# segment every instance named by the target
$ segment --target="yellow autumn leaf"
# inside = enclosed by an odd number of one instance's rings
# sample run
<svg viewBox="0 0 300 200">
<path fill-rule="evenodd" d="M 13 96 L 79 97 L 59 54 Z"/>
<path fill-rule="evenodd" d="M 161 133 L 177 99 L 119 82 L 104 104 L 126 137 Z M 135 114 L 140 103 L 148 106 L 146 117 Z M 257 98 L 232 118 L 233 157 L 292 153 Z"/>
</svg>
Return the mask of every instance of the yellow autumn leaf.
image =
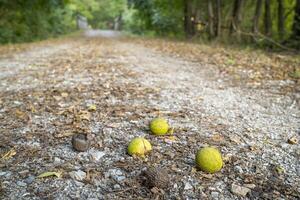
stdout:
<svg viewBox="0 0 300 200">
<path fill-rule="evenodd" d="M 167 139 L 171 141 L 176 141 L 178 139 L 174 136 L 169 136 Z"/>
<path fill-rule="evenodd" d="M 69 96 L 69 94 L 65 92 L 63 92 L 62 91 L 61 96 L 65 98 Z"/>
<path fill-rule="evenodd" d="M 37 112 L 34 106 L 31 104 L 29 107 L 32 113 L 36 113 Z"/>
<path fill-rule="evenodd" d="M 90 121 L 91 115 L 88 111 L 80 111 L 77 117 L 79 120 L 85 120 Z"/>
<path fill-rule="evenodd" d="M 198 170 L 194 167 L 192 167 L 191 172 L 191 174 L 195 174 L 197 171 Z"/>
<path fill-rule="evenodd" d="M 70 131 L 65 131 L 63 132 L 62 132 L 58 134 L 57 134 L 53 137 L 60 138 L 71 136 L 75 134 L 74 132 Z"/>
<path fill-rule="evenodd" d="M 97 108 L 95 104 L 93 104 L 88 107 L 88 111 L 96 111 Z"/>
<path fill-rule="evenodd" d="M 176 141 L 177 139 L 178 138 L 172 135 L 170 136 L 168 136 L 164 138 L 164 141 L 167 143 L 172 143 Z"/>
<path fill-rule="evenodd" d="M 292 137 L 288 139 L 288 143 L 291 144 L 293 144 L 294 145 L 298 143 L 298 139 L 296 137 Z"/>
<path fill-rule="evenodd" d="M 55 176 L 58 178 L 61 178 L 62 176 L 62 172 L 45 172 L 36 177 L 38 178 L 42 178 L 46 177 Z"/>
<path fill-rule="evenodd" d="M 7 152 L 0 158 L 3 160 L 7 160 L 11 158 L 15 155 L 16 155 L 16 150 L 13 148 L 11 149 Z"/>
<path fill-rule="evenodd" d="M 21 111 L 18 109 L 15 111 L 15 113 L 17 117 L 17 118 L 21 119 L 25 119 L 27 115 L 26 114 L 25 112 Z"/>
<path fill-rule="evenodd" d="M 221 134 L 216 134 L 218 133 L 214 134 L 211 138 L 214 142 L 221 142 L 225 139 L 224 138 Z"/>
<path fill-rule="evenodd" d="M 275 169 L 278 174 L 282 174 L 285 173 L 285 169 L 284 168 L 280 166 L 276 166 Z"/>
<path fill-rule="evenodd" d="M 60 96 L 53 96 L 53 98 L 57 101 L 63 100 L 62 99 L 62 97 Z"/>
<path fill-rule="evenodd" d="M 169 136 L 170 135 L 173 135 L 174 133 L 174 128 L 172 126 L 168 131 Z"/>
</svg>

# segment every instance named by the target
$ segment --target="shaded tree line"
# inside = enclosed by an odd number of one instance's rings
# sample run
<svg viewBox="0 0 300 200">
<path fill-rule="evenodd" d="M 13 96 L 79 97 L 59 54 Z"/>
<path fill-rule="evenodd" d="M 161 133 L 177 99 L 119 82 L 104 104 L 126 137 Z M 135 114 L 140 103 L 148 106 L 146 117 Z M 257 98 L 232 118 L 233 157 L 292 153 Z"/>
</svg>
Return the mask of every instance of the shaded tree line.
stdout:
<svg viewBox="0 0 300 200">
<path fill-rule="evenodd" d="M 237 41 L 241 42 L 243 35 L 245 35 L 246 39 L 250 36 L 257 37 L 263 36 L 273 38 L 280 42 L 287 43 L 289 40 L 291 45 L 299 48 L 300 31 L 300 0 L 294 2 L 282 0 L 270 1 L 272 0 L 260 0 L 252 1 L 246 5 L 247 0 L 235 0 L 231 1 L 221 0 L 206 0 L 207 4 L 206 12 L 203 6 L 199 7 L 196 6 L 202 1 L 184 0 L 184 31 L 187 37 L 192 37 L 196 34 L 195 29 L 195 23 L 192 23 L 194 19 L 193 17 L 193 10 L 189 8 L 193 7 L 207 13 L 207 21 L 204 23 L 207 24 L 207 31 L 210 38 L 217 38 L 224 34 L 229 34 L 229 36 Z M 246 27 L 241 29 L 241 25 L 244 21 L 243 17 L 244 11 L 251 8 L 252 5 L 255 8 L 253 14 L 253 19 L 252 23 L 247 23 L 252 27 L 251 30 Z M 287 17 L 286 6 L 294 3 L 293 11 L 288 14 L 293 16 L 291 30 L 287 31 L 285 21 Z M 231 15 L 228 22 L 222 20 L 224 15 Z M 232 13 L 226 13 L 226 11 L 230 11 Z M 231 7 L 231 11 L 227 7 Z M 221 11 L 225 8 L 225 12 Z M 278 19 L 271 19 L 275 17 Z M 277 25 L 276 28 L 272 26 Z M 277 24 L 273 23 L 277 21 Z"/>
<path fill-rule="evenodd" d="M 112 1 L 100 0 L 0 0 L 0 43 L 8 43 L 25 42 L 48 38 L 71 32 L 76 30 L 77 26 L 76 20 L 79 16 L 83 16 L 88 19 L 89 24 L 94 28 L 107 28 L 126 7 L 127 0 L 116 0 Z"/>
<path fill-rule="evenodd" d="M 213 39 L 231 40 L 234 42 L 246 42 L 250 43 L 262 41 L 268 37 L 268 42 L 272 41 L 279 44 L 289 45 L 300 48 L 300 44 L 299 40 L 300 34 L 300 0 L 174 0 L 170 5 L 170 1 L 164 0 L 156 0 L 129 0 L 129 4 L 133 4 L 133 6 L 140 13 L 147 13 L 147 16 L 138 16 L 148 22 L 144 25 L 149 29 L 155 28 L 154 17 L 153 12 L 159 10 L 159 7 L 164 7 L 165 10 L 171 10 L 175 13 L 182 13 L 182 15 L 172 14 L 166 16 L 177 20 L 177 23 L 182 23 L 181 27 L 169 23 L 164 26 L 174 26 L 168 29 L 174 32 L 184 34 L 187 38 L 202 37 Z M 168 32 L 167 29 L 164 33 Z M 164 13 L 159 14 L 164 15 Z"/>
<path fill-rule="evenodd" d="M 0 0 L 0 43 L 15 42 L 31 41 L 35 39 L 41 39 L 49 37 L 54 35 L 66 33 L 69 28 L 68 24 L 70 24 L 69 19 L 66 15 L 68 14 L 65 9 L 65 6 L 63 0 L 31 0 L 33 1 L 25 0 Z"/>
<path fill-rule="evenodd" d="M 197 23 L 193 23 L 195 19 L 194 16 L 196 12 L 203 12 L 207 13 L 207 19 L 205 23 L 207 26 L 207 31 L 210 38 L 217 38 L 224 34 L 228 33 L 232 37 L 238 41 L 240 41 L 244 31 L 247 36 L 251 35 L 254 37 L 258 37 L 262 34 L 267 37 L 274 37 L 279 41 L 290 40 L 296 43 L 299 42 L 300 34 L 300 0 L 293 1 L 277 0 L 257 0 L 249 2 L 246 6 L 247 0 L 235 0 L 229 1 L 223 0 L 206 0 L 207 8 L 203 7 L 203 0 L 184 0 L 184 7 L 183 11 L 184 15 L 184 31 L 187 37 L 192 37 L 196 34 L 195 27 Z M 243 16 L 244 11 L 251 8 L 251 6 L 255 7 L 253 14 L 253 20 L 250 24 L 252 28 L 251 31 L 246 26 L 245 30 L 241 29 L 241 25 L 244 21 Z M 285 22 L 288 14 L 293 15 L 292 26 L 290 32 L 287 32 Z M 294 12 L 286 13 L 285 6 L 294 4 L 293 9 Z M 224 15 L 232 15 L 229 19 L 229 23 L 223 20 Z M 274 30 L 274 21 L 277 21 L 277 26 Z M 231 11 L 227 8 L 231 6 Z M 230 11 L 232 13 L 226 13 L 226 11 Z M 273 17 L 277 17 L 277 19 L 272 19 Z M 221 11 L 225 8 L 225 12 Z M 260 25 L 262 23 L 262 28 Z"/>
<path fill-rule="evenodd" d="M 123 21 L 117 26 L 135 33 L 142 34 L 146 34 L 161 35 L 171 37 L 177 37 L 198 38 L 210 40 L 217 40 L 229 42 L 251 44 L 257 44 L 263 46 L 280 46 L 282 45 L 300 48 L 300 0 L 116 0 L 112 1 L 102 0 L 0 0 L 0 43 L 19 42 L 29 41 L 46 38 L 73 31 L 76 29 L 76 16 L 81 15 L 86 17 L 92 28 L 111 28 L 115 21 Z"/>
</svg>

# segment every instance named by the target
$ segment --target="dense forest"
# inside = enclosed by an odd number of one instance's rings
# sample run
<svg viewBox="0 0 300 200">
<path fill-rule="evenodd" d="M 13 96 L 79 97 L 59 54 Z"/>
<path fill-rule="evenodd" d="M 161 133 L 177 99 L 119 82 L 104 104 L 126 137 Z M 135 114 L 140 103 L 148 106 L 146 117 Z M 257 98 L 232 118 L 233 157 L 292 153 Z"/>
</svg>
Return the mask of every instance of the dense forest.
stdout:
<svg viewBox="0 0 300 200">
<path fill-rule="evenodd" d="M 95 29 L 111 29 L 118 18 L 122 23 L 121 29 L 138 34 L 144 34 L 157 35 L 180 38 L 184 37 L 202 40 L 216 40 L 228 43 L 253 44 L 260 46 L 283 48 L 299 48 L 300 26 L 300 0 L 172 0 L 115 0 L 113 1 L 107 0 L 7 0 L 0 0 L 0 43 L 9 43 L 29 41 L 51 37 L 71 32 L 76 30 L 76 20 L 79 15 L 83 16 L 87 18 L 91 27 Z"/>
</svg>

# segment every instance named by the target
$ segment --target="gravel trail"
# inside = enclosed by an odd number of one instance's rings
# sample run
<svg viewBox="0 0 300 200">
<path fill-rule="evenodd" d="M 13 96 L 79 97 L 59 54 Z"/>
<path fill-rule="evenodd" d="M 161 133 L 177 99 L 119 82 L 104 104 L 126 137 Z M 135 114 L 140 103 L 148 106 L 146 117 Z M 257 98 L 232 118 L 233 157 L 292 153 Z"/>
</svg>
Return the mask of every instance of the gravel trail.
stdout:
<svg viewBox="0 0 300 200">
<path fill-rule="evenodd" d="M 90 31 L 82 37 L 53 46 L 41 47 L 0 60 L 0 127 L 1 133 L 0 150 L 1 156 L 13 149 L 17 153 L 7 160 L 0 159 L 0 199 L 200 199 L 300 199 L 300 153 L 299 142 L 293 144 L 287 143 L 290 138 L 300 139 L 300 107 L 292 96 L 285 96 L 267 89 L 251 89 L 247 87 L 230 85 L 219 72 L 217 66 L 191 61 L 182 57 L 175 57 L 163 52 L 158 52 L 132 40 L 121 37 L 119 33 L 104 31 Z M 194 157 L 196 150 L 207 145 L 213 145 L 221 150 L 224 160 L 224 167 L 220 172 L 213 175 L 204 173 L 195 168 Z M 149 166 L 167 168 L 171 185 L 168 189 L 148 188 L 139 181 L 140 173 Z M 126 146 L 134 136 L 145 136 L 154 146 L 153 152 L 144 159 L 133 158 L 126 154 Z M 156 137 L 149 134 L 148 122 L 158 114 L 166 118 L 174 129 L 174 136 Z M 91 148 L 86 152 L 79 153 L 73 150 L 71 143 L 71 135 L 77 133 L 85 133 L 91 141 Z M 36 176 L 46 171 L 60 171 L 64 174 L 61 178 L 50 177 L 41 179 Z M 96 110 L 91 110 L 91 105 L 96 106 Z M 272 82 L 274 86 L 282 83 Z"/>
</svg>

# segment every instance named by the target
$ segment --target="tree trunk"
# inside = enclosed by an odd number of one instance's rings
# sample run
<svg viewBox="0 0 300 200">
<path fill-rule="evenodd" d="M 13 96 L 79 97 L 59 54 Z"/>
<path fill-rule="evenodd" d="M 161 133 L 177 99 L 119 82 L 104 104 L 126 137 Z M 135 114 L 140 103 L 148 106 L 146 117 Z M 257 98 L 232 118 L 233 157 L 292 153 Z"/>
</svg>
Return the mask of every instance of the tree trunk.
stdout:
<svg viewBox="0 0 300 200">
<path fill-rule="evenodd" d="M 240 40 L 240 24 L 242 20 L 242 12 L 243 2 L 245 1 L 241 0 L 235 0 L 233 10 L 231 23 L 230 30 L 230 34 L 233 34 L 235 31 L 237 34 L 237 38 L 239 42 Z"/>
<path fill-rule="evenodd" d="M 257 0 L 256 3 L 255 13 L 253 21 L 253 33 L 255 34 L 259 33 L 259 21 L 262 11 L 262 5 L 263 1 L 261 0 Z"/>
<path fill-rule="evenodd" d="M 216 11 L 215 26 L 215 33 L 216 37 L 219 37 L 221 34 L 221 0 L 216 0 Z"/>
<path fill-rule="evenodd" d="M 265 6 L 264 21 L 265 35 L 267 36 L 271 36 L 272 34 L 272 27 L 271 12 L 271 4 L 270 0 L 265 0 Z"/>
<path fill-rule="evenodd" d="M 299 41 L 300 39 L 300 0 L 297 0 L 295 8 L 295 13 L 293 25 L 292 29 L 293 33 L 292 35 L 292 39 L 297 40 Z"/>
<path fill-rule="evenodd" d="M 114 30 L 118 31 L 121 30 L 122 16 L 122 14 L 119 14 L 114 20 Z"/>
<path fill-rule="evenodd" d="M 213 38 L 214 36 L 214 17 L 213 8 L 213 4 L 212 0 L 208 0 L 208 18 L 209 34 L 210 38 Z"/>
<path fill-rule="evenodd" d="M 184 30 L 187 38 L 189 38 L 193 36 L 193 29 L 192 12 L 192 0 L 184 0 Z"/>
<path fill-rule="evenodd" d="M 184 4 L 184 30 L 186 37 L 188 37 L 189 31 L 189 27 L 188 23 L 189 19 L 188 12 L 188 0 L 183 0 Z"/>
<path fill-rule="evenodd" d="M 283 0 L 278 0 L 278 28 L 279 38 L 282 40 L 284 36 L 285 31 L 284 22 L 284 9 Z"/>
</svg>

